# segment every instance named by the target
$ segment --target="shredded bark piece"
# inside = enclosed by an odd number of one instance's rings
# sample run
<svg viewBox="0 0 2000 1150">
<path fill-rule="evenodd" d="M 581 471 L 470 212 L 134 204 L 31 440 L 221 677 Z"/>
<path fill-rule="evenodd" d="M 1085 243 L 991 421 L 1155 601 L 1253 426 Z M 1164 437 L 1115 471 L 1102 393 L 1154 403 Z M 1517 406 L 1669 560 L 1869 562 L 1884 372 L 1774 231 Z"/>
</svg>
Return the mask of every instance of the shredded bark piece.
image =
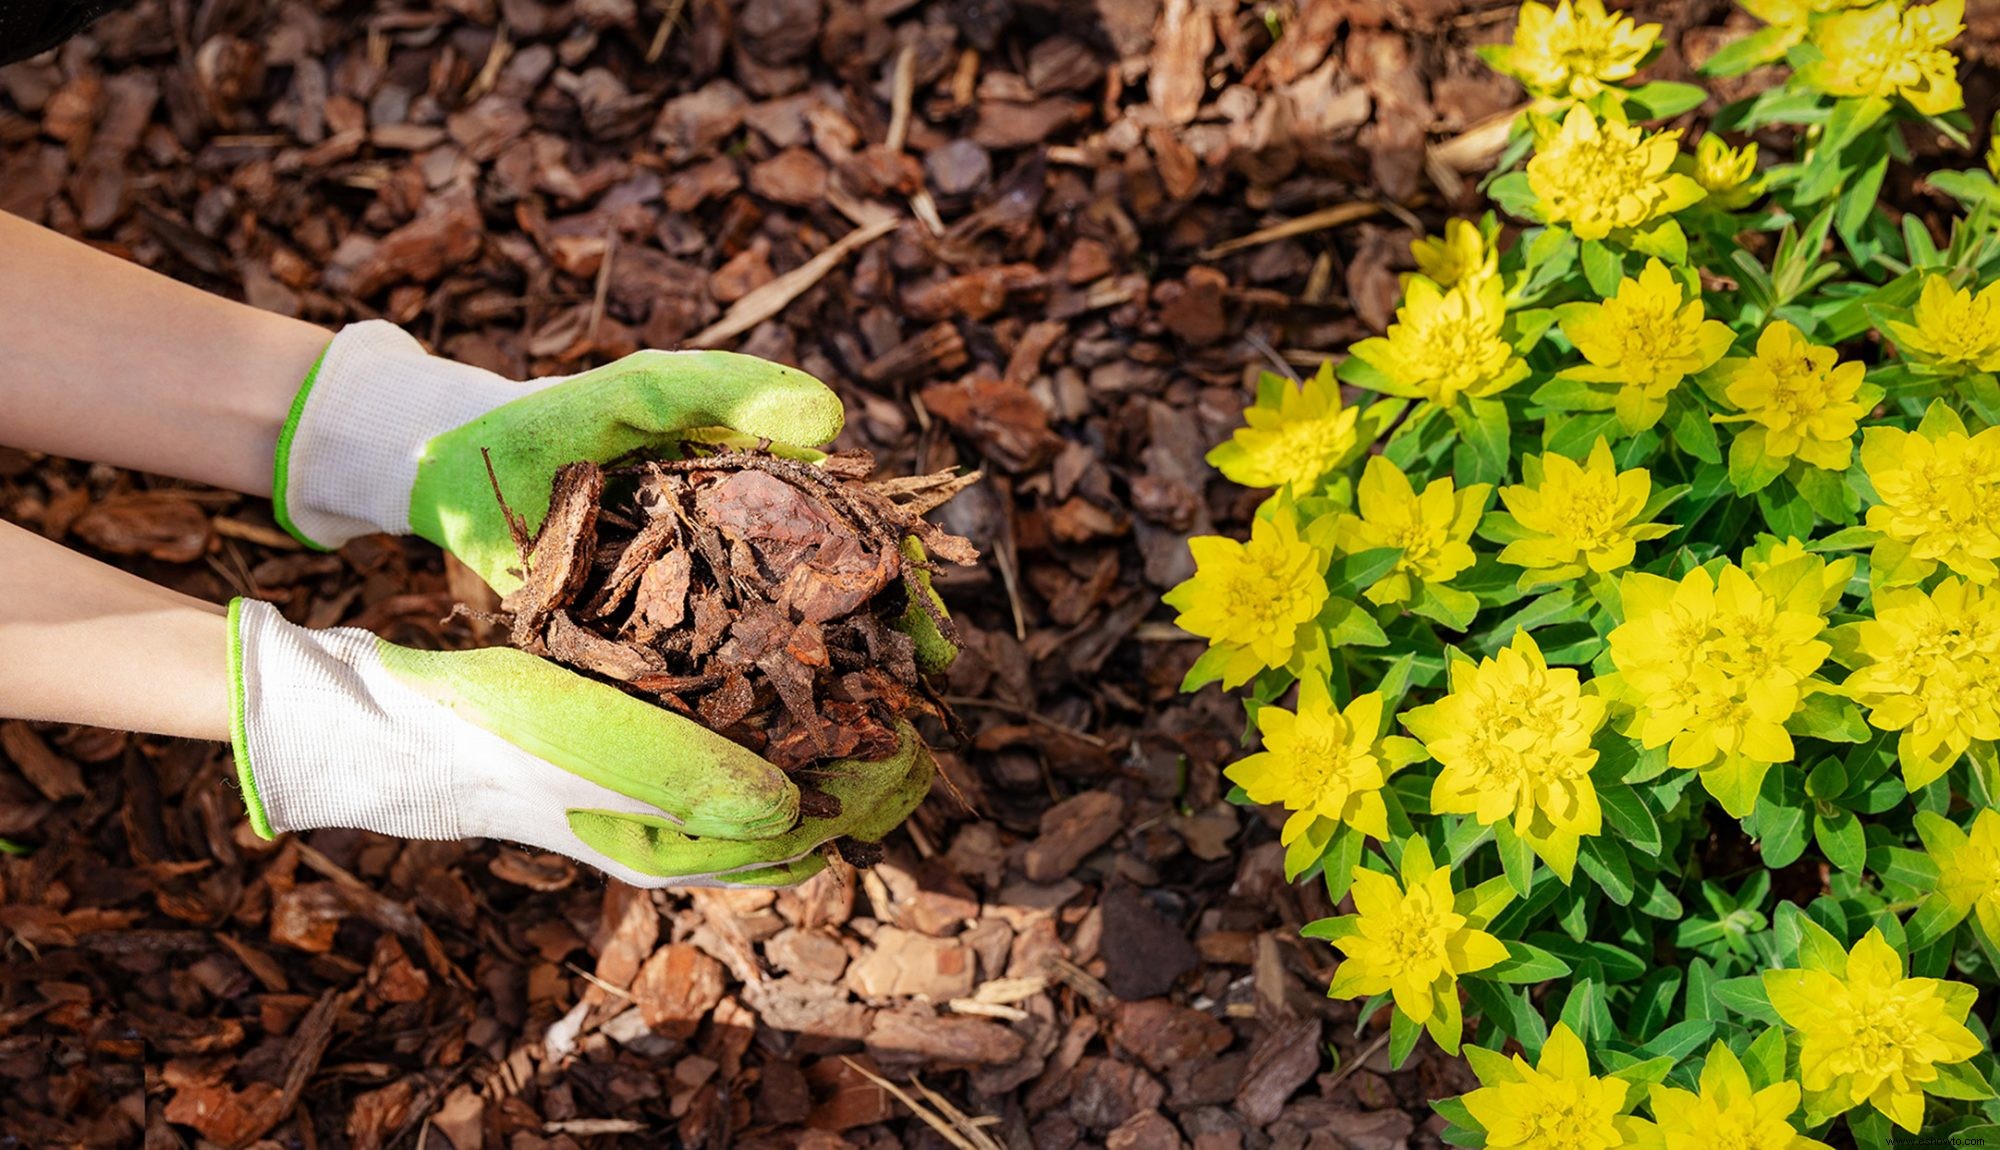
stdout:
<svg viewBox="0 0 2000 1150">
<path fill-rule="evenodd" d="M 825 806 L 807 768 L 839 758 L 879 759 L 895 752 L 899 722 L 928 714 L 956 726 L 939 694 L 921 679 L 909 620 L 926 619 L 949 639 L 956 633 L 925 587 L 924 576 L 939 561 L 970 564 L 978 558 L 971 544 L 922 518 L 980 477 L 946 473 L 870 482 L 873 460 L 865 453 L 841 453 L 813 465 L 757 449 L 639 460 L 609 468 L 578 462 L 557 472 L 544 527 L 531 537 L 495 486 L 522 557 L 525 584 L 505 601 L 511 642 L 701 722 L 799 776 L 812 812 Z"/>
</svg>

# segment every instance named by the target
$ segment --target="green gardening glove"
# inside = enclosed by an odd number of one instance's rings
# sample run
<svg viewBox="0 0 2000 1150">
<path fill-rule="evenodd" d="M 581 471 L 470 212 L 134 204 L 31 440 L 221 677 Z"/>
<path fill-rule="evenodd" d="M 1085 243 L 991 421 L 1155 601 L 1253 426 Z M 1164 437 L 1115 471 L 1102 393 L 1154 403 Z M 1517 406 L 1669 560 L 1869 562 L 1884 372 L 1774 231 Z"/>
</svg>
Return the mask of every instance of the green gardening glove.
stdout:
<svg viewBox="0 0 2000 1150">
<path fill-rule="evenodd" d="M 412 337 L 382 320 L 346 326 L 336 335 L 297 397 L 278 446 L 274 504 L 281 524 L 311 546 L 334 549 L 357 535 L 379 532 L 420 534 L 453 554 L 503 596 L 520 585 L 519 557 L 493 484 L 533 531 L 545 519 L 554 473 L 575 461 L 607 462 L 640 448 L 732 433 L 796 448 L 816 448 L 839 434 L 844 418 L 838 397 L 809 374 L 751 356 L 719 351 L 642 351 L 581 375 L 515 382 L 485 370 L 427 355 Z"/>
<path fill-rule="evenodd" d="M 932 759 L 907 727 L 896 755 L 875 763 L 837 762 L 811 775 L 818 789 L 840 801 L 838 815 L 800 820 L 801 793 L 787 776 L 757 756 L 689 720 L 510 647 L 439 653 L 402 648 L 359 629 L 309 630 L 289 623 L 269 604 L 239 599 L 230 609 L 232 743 L 252 826 L 262 835 L 343 826 L 414 839 L 500 838 L 570 855 L 635 885 L 775 884 L 802 880 L 824 865 L 820 849 L 836 839 L 878 840 L 902 821 L 929 791 Z"/>
</svg>

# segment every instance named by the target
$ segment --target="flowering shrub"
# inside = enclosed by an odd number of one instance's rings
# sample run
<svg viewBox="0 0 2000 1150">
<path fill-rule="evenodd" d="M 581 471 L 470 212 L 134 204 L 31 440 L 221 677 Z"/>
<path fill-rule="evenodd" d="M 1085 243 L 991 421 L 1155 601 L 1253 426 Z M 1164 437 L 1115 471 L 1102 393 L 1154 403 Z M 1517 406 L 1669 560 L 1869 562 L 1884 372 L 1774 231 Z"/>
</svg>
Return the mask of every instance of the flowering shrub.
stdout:
<svg viewBox="0 0 2000 1150">
<path fill-rule="evenodd" d="M 1698 140 L 1652 126 L 1707 101 L 1697 85 L 1640 81 L 1660 33 L 1592 0 L 1522 5 L 1514 40 L 1485 54 L 1534 98 L 1486 190 L 1499 210 L 1417 241 L 1394 323 L 1307 381 L 1264 376 L 1242 427 L 1209 458 L 1230 480 L 1270 491 L 1247 540 L 1194 539 L 1195 576 L 1168 594 L 1182 627 L 1210 642 L 1184 684 L 1242 691 L 1252 752 L 1227 768 L 1236 801 L 1282 807 L 1285 870 L 1354 910 L 1305 927 L 1338 953 L 1330 994 L 1363 1001 L 1363 1024 L 1386 1010 L 1397 1065 L 1423 1037 L 1467 1058 L 1481 1088 L 1437 1103 L 1455 1145 L 1586 1150 L 1621 1146 L 1811 1148 L 1824 1136 L 1886 1146 L 1896 1130 L 2000 1140 L 1990 1024 L 2000 960 L 2000 188 L 1988 170 L 1925 173 L 1964 212 L 1944 236 L 1877 203 L 1889 164 L 1909 158 L 1907 126 L 1967 144 L 1952 41 L 1961 29 L 1960 1 L 1744 0 L 1763 25 L 1705 63 L 1710 75 L 1788 63 L 1785 82 L 1713 112 Z M 1773 164 L 1742 134 L 1794 126 L 1796 156 Z"/>
</svg>

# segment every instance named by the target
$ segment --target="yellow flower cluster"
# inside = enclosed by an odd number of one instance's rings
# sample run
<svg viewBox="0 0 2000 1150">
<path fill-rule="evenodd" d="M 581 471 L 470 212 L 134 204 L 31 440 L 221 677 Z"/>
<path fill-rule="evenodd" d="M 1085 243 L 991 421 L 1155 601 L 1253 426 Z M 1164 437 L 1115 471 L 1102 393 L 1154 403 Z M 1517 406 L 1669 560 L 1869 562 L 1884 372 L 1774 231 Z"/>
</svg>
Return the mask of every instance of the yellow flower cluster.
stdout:
<svg viewBox="0 0 2000 1150">
<path fill-rule="evenodd" d="M 1865 365 L 1839 362 L 1835 349 L 1811 344 L 1793 323 L 1781 320 L 1768 325 L 1759 337 L 1753 357 L 1725 359 L 1715 369 L 1728 401 L 1743 414 L 1716 418 L 1720 421 L 1747 421 L 1752 425 L 1739 434 L 1739 448 L 1748 455 L 1785 460 L 1795 458 L 1824 469 L 1843 470 L 1851 463 L 1855 431 L 1874 400 L 1864 389 Z"/>
<path fill-rule="evenodd" d="M 1939 565 L 1976 583 L 1992 583 L 2000 570 L 1995 561 L 2000 558 L 2000 428 L 1990 428 L 1969 436 L 1961 419 L 1939 403 L 1916 432 L 1873 426 L 1863 433 L 1859 458 L 1880 503 L 1868 509 L 1866 525 L 1883 536 L 1872 561 L 1878 583 L 1891 586 L 1917 582 L 1931 575 Z"/>
<path fill-rule="evenodd" d="M 1349 354 L 1379 371 L 1384 379 L 1380 389 L 1388 394 L 1427 400 L 1443 408 L 1452 408 L 1463 397 L 1481 398 L 1498 394 L 1528 375 L 1528 367 L 1502 335 L 1506 314 L 1503 288 L 1497 276 L 1463 279 L 1448 289 L 1420 276 L 1410 278 L 1403 302 L 1385 336 L 1361 340 L 1352 346 Z"/>
<path fill-rule="evenodd" d="M 1352 894 L 1356 912 L 1330 940 L 1346 957 L 1334 973 L 1328 996 L 1347 999 L 1391 992 L 1399 1011 L 1430 1029 L 1442 1048 L 1456 1052 L 1463 1026 L 1456 981 L 1459 976 L 1488 968 L 1508 958 L 1506 946 L 1482 928 L 1487 924 L 1471 892 L 1453 892 L 1449 867 L 1437 866 L 1425 841 L 1415 836 L 1403 844 L 1400 879 L 1361 867 L 1354 868 Z"/>
<path fill-rule="evenodd" d="M 1240 686 L 1262 670 L 1289 666 L 1305 641 L 1304 634 L 1330 598 L 1324 574 L 1331 555 L 1332 517 L 1318 517 L 1301 532 L 1296 510 L 1288 503 L 1281 503 L 1254 523 L 1248 543 L 1219 536 L 1197 537 L 1189 541 L 1197 572 L 1162 597 L 1180 612 L 1175 623 L 1187 632 L 1211 640 L 1211 654 L 1220 659 L 1220 677 L 1225 689 Z"/>
<path fill-rule="evenodd" d="M 1947 577 L 1928 593 L 1914 587 L 1876 589 L 1874 618 L 1841 627 L 1839 639 L 1856 668 L 1843 685 L 1844 692 L 1869 710 L 1869 722 L 1879 729 L 1899 732 L 1898 755 L 1906 788 L 1914 791 L 1937 780 L 1976 743 L 1989 744 L 2000 737 L 2000 590 Z"/>
<path fill-rule="evenodd" d="M 1304 495 L 1358 456 L 1365 447 L 1358 409 L 1344 406 L 1330 363 L 1296 387 L 1274 375 L 1260 385 L 1260 400 L 1244 411 L 1244 426 L 1208 454 L 1207 461 L 1233 482 L 1255 488 L 1291 486 Z"/>
<path fill-rule="evenodd" d="M 1922 1126 L 1925 1087 L 1939 1079 L 1939 1067 L 1965 1061 L 1985 1049 L 1964 1023 L 1977 995 L 1974 987 L 1963 983 L 1904 976 L 1903 961 L 1877 928 L 1870 930 L 1837 964 L 1816 962 L 1817 949 L 1802 947 L 1803 968 L 1765 971 L 1761 980 L 1772 1007 L 1800 1036 L 1799 1071 L 1809 1115 L 1834 1115 L 1867 1102 L 1905 1130 L 1917 1132 Z"/>
<path fill-rule="evenodd" d="M 1513 43 L 1485 54 L 1493 68 L 1518 80 L 1533 97 L 1560 102 L 1589 99 L 1619 81 L 1632 77 L 1656 44 L 1662 27 L 1657 24 L 1636 25 L 1630 17 L 1606 10 L 1601 0 L 1560 0 L 1554 9 L 1531 0 L 1520 7 Z"/>
<path fill-rule="evenodd" d="M 1798 79 L 1809 87 L 1836 97 L 1902 97 L 1913 109 L 1925 115 L 1941 115 L 1963 106 L 1963 97 L 1956 74 L 1957 59 L 1946 47 L 1963 29 L 1964 0 L 1940 0 L 1927 6 L 1904 6 L 1896 0 L 1886 0 L 1871 7 L 1828 15 L 1810 25 L 1809 40 L 1820 56 L 1797 69 Z"/>
<path fill-rule="evenodd" d="M 1638 278 L 1624 277 L 1614 295 L 1600 303 L 1573 303 L 1557 308 L 1561 330 L 1588 363 L 1562 371 L 1563 378 L 1615 386 L 1614 408 L 1625 431 L 1631 435 L 1655 425 L 1666 412 L 1668 395 L 1684 380 L 1715 365 L 1730 349 L 1735 336 L 1725 324 L 1707 319 L 1698 291 L 1691 300 L 1681 280 L 1657 259 L 1649 259 Z"/>
<path fill-rule="evenodd" d="M 1708 194 L 1707 203 L 1723 211 L 1734 211 L 1746 206 L 1762 194 L 1766 181 L 1757 174 L 1758 146 L 1753 142 L 1735 149 L 1712 131 L 1697 141 L 1694 168 L 1696 180 Z"/>
<path fill-rule="evenodd" d="M 1952 909 L 1951 926 L 1971 913 L 1989 945 L 2000 948 L 2000 810 L 1989 808 L 1977 812 L 1969 832 L 1934 812 L 1920 811 L 1915 817 L 1916 829 L 1939 873 L 1936 892 Z"/>
<path fill-rule="evenodd" d="M 1411 253 L 1421 275 L 1445 290 L 1469 284 L 1476 288 L 1498 275 L 1498 250 L 1478 224 L 1468 220 L 1454 218 L 1448 221 L 1442 236 L 1421 238 L 1411 243 Z"/>
<path fill-rule="evenodd" d="M 1401 721 L 1442 766 L 1431 791 L 1432 813 L 1470 814 L 1483 826 L 1505 821 L 1566 884 L 1571 880 L 1580 839 L 1601 832 L 1601 811 L 1590 771 L 1599 756 L 1591 741 L 1606 719 L 1604 700 L 1584 692 L 1576 669 L 1549 667 L 1533 638 L 1522 630 L 1495 658 L 1451 664 L 1449 693 L 1439 701 L 1407 711 Z"/>
<path fill-rule="evenodd" d="M 1904 359 L 1942 369 L 1953 374 L 2000 371 L 2000 281 L 1974 292 L 1969 288 L 1954 290 L 1948 277 L 1934 273 L 1926 277 L 1909 322 L 1889 320 L 1883 326 Z"/>
<path fill-rule="evenodd" d="M 1645 227 L 1701 200 L 1707 194 L 1694 178 L 1674 170 L 1680 134 L 1677 130 L 1648 134 L 1637 127 L 1614 120 L 1600 121 L 1581 106 L 1571 108 L 1558 125 L 1541 117 L 1533 120 L 1537 151 L 1527 164 L 1527 181 L 1535 197 L 1536 211 L 1545 223 L 1566 225 L 1581 239 L 1602 240 L 1618 232 Z"/>
<path fill-rule="evenodd" d="M 1534 1066 L 1517 1054 L 1507 1058 L 1476 1047 L 1470 1048 L 1472 1067 L 1482 1085 L 1460 1099 L 1485 1132 L 1485 1145 L 1500 1150 L 1611 1150 L 1621 1147 L 1644 1147 L 1659 1137 L 1653 1123 L 1629 1114 L 1639 1097 L 1626 1081 L 1612 1075 L 1592 1075 L 1585 1045 L 1566 1023 L 1558 1022 L 1550 1033 Z"/>
<path fill-rule="evenodd" d="M 1334 535 L 1336 548 L 1344 554 L 1394 546 L 1403 552 L 1392 569 L 1364 592 L 1364 597 L 1378 605 L 1409 601 L 1420 585 L 1443 585 L 1473 564 L 1475 557 L 1469 542 L 1491 493 L 1491 486 L 1477 483 L 1458 491 L 1450 477 L 1435 479 L 1418 495 L 1404 472 L 1386 457 L 1371 456 L 1355 492 L 1359 514 L 1341 514 Z"/>
<path fill-rule="evenodd" d="M 1296 712 L 1273 706 L 1259 709 L 1256 720 L 1264 749 L 1233 764 L 1224 772 L 1257 803 L 1279 803 L 1291 811 L 1280 838 L 1288 847 L 1322 822 L 1346 825 L 1379 840 L 1388 839 L 1387 809 L 1380 793 L 1392 771 L 1420 757 L 1409 740 L 1397 737 L 1382 740 L 1383 697 L 1373 692 L 1357 696 L 1343 709 L 1337 708 L 1326 683 L 1316 675 L 1302 681 Z"/>
<path fill-rule="evenodd" d="M 1801 1135 L 1790 1120 L 1800 1105 L 1802 1090 L 1798 1082 L 1783 1080 L 1754 1091 L 1745 1067 L 1725 1043 L 1719 1041 L 1713 1044 L 1704 1060 L 1697 1093 L 1665 1085 L 1652 1085 L 1649 1102 L 1665 1150 L 1714 1150 L 1723 1146 L 1743 1150 L 1830 1150 L 1825 1144 Z"/>
<path fill-rule="evenodd" d="M 1609 574 L 1631 564 L 1636 554 L 1636 542 L 1666 535 L 1673 526 L 1644 521 L 1651 492 L 1650 472 L 1641 467 L 1618 472 L 1606 440 L 1599 438 L 1584 466 L 1556 453 L 1523 457 L 1524 484 L 1501 488 L 1500 497 L 1520 532 L 1498 555 L 1501 561 L 1528 569 L 1521 580 L 1525 588 L 1567 581 L 1591 572 Z"/>
<path fill-rule="evenodd" d="M 1770 765 L 1792 761 L 1795 751 L 1784 724 L 1796 713 L 1831 647 L 1817 637 L 1826 628 L 1827 593 L 1826 564 L 1816 556 L 1801 556 L 1753 575 L 1730 563 L 1715 574 L 1698 566 L 1678 582 L 1645 573 L 1627 573 L 1619 586 L 1626 620 L 1609 634 L 1609 648 L 1620 678 L 1601 689 L 1615 691 L 1633 708 L 1625 732 L 1649 749 L 1667 747 L 1669 767 L 1697 770 L 1704 785 L 1733 817 L 1748 817 Z"/>
</svg>

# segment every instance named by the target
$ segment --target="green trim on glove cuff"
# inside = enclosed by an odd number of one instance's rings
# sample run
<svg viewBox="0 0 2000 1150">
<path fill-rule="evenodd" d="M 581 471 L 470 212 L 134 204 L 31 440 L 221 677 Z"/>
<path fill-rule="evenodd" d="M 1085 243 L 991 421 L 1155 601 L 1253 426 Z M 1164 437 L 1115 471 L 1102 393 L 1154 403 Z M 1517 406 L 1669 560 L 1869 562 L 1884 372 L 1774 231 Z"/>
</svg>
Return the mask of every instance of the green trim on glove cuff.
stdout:
<svg viewBox="0 0 2000 1150">
<path fill-rule="evenodd" d="M 278 525 L 308 548 L 322 552 L 333 550 L 307 537 L 295 523 L 287 507 L 288 481 L 292 446 L 310 395 L 327 354 L 324 348 L 296 393 L 276 443 L 272 499 L 274 517 Z"/>
<path fill-rule="evenodd" d="M 377 651 L 385 669 L 408 688 L 454 712 L 460 718 L 569 773 L 657 808 L 686 834 L 755 840 L 783 834 L 798 820 L 798 790 L 783 773 L 759 757 L 686 718 L 510 647 L 456 652 L 419 651 L 378 640 Z"/>
<path fill-rule="evenodd" d="M 242 598 L 230 600 L 227 613 L 228 653 L 232 753 L 250 825 L 259 836 L 267 840 L 275 839 L 275 834 L 258 790 L 250 758 L 246 733 L 246 686 L 244 681 L 240 618 Z"/>
</svg>

